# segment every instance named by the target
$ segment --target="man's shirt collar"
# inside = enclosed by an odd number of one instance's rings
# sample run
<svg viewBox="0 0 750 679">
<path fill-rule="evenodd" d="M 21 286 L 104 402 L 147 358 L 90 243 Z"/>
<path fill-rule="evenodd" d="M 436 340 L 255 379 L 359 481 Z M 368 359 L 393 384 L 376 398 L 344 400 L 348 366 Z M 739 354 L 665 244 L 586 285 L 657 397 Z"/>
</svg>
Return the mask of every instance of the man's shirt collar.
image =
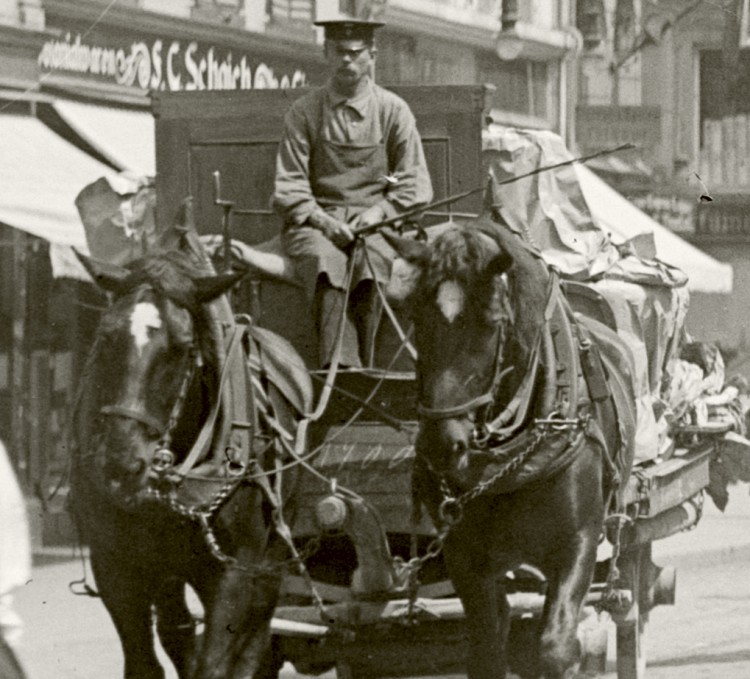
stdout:
<svg viewBox="0 0 750 679">
<path fill-rule="evenodd" d="M 364 118 L 367 112 L 367 108 L 371 100 L 373 89 L 372 81 L 368 77 L 365 87 L 353 97 L 349 98 L 336 92 L 329 80 L 326 89 L 329 102 L 332 108 L 344 105 L 357 111 Z"/>
</svg>

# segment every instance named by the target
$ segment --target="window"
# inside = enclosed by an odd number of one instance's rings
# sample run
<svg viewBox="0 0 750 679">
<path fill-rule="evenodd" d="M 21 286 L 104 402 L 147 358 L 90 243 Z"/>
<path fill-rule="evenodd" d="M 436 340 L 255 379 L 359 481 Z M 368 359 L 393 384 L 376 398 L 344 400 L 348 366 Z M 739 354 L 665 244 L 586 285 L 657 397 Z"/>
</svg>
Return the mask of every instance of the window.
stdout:
<svg viewBox="0 0 750 679">
<path fill-rule="evenodd" d="M 521 113 L 541 118 L 547 119 L 549 110 L 547 85 L 548 81 L 548 63 L 527 60 L 502 61 L 494 54 L 489 53 L 478 56 L 477 70 L 478 82 L 493 84 L 496 89 L 489 97 L 492 108 Z"/>
<path fill-rule="evenodd" d="M 302 22 L 311 23 L 313 18 L 313 0 L 268 0 L 268 11 L 272 19 L 278 19 L 288 21 Z"/>
</svg>

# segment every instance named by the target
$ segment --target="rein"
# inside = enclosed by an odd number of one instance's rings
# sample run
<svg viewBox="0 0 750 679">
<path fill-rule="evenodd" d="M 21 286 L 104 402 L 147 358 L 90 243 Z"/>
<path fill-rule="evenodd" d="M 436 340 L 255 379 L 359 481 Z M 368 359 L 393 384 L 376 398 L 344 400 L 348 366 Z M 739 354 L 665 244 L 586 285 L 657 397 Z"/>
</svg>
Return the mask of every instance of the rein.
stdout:
<svg viewBox="0 0 750 679">
<path fill-rule="evenodd" d="M 141 410 L 118 404 L 104 405 L 99 412 L 104 415 L 119 417 L 136 421 L 148 427 L 160 435 L 159 441 L 152 465 L 155 469 L 162 470 L 171 465 L 174 459 L 174 455 L 170 449 L 174 429 L 182 413 L 188 390 L 197 369 L 201 364 L 201 357 L 191 346 L 188 357 L 189 361 L 181 382 L 177 397 L 172 407 L 166 424 L 161 423 L 157 418 Z"/>
</svg>

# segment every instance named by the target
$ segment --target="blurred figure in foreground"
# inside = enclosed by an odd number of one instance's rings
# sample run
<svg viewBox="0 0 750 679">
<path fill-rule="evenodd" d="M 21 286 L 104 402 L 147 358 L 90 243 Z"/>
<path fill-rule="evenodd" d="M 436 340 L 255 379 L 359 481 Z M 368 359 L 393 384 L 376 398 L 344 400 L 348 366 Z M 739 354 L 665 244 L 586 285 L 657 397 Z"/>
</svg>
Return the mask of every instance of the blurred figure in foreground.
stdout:
<svg viewBox="0 0 750 679">
<path fill-rule="evenodd" d="M 5 447 L 0 440 L 0 545 L 0 626 L 0 679 L 24 679 L 26 675 L 20 665 L 13 650 L 13 645 L 20 638 L 22 622 L 12 607 L 12 593 L 15 588 L 25 585 L 31 577 L 31 550 L 28 523 L 23 496 Z"/>
</svg>

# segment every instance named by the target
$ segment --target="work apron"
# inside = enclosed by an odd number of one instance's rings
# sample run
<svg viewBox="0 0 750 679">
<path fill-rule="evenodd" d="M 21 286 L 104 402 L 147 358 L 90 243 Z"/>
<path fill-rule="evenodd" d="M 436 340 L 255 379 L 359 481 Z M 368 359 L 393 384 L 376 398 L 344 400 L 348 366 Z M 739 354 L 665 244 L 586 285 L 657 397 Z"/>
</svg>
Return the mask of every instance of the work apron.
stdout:
<svg viewBox="0 0 750 679">
<path fill-rule="evenodd" d="M 318 203 L 335 218 L 347 222 L 385 197 L 385 176 L 389 173 L 388 160 L 384 144 L 360 145 L 341 144 L 321 139 L 313 144 L 310 162 L 311 187 Z M 304 226 L 286 228 L 283 237 L 284 250 L 295 261 L 295 272 L 312 302 L 316 283 L 320 274 L 326 274 L 332 286 L 343 290 L 345 284 L 348 255 L 337 247 L 318 230 Z M 373 276 L 362 253 L 358 251 L 354 264 L 352 290 L 362 281 L 374 279 L 382 283 L 387 283 L 395 252 L 378 233 L 366 238 L 369 259 L 375 271 Z"/>
</svg>

